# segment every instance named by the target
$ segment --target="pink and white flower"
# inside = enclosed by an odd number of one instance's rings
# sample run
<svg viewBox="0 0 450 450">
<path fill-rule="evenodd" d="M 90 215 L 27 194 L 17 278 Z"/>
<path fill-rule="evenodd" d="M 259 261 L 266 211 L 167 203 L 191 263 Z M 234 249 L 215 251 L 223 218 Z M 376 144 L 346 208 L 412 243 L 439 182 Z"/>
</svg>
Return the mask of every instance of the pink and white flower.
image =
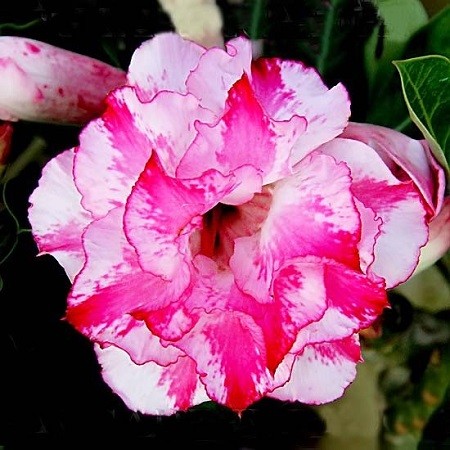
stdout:
<svg viewBox="0 0 450 450">
<path fill-rule="evenodd" d="M 39 41 L 21 37 L 3 36 L 0 40 L 0 120 L 16 121 L 21 120 L 78 124 L 84 123 L 100 114 L 104 108 L 103 100 L 111 90 L 126 83 L 126 75 L 123 71 L 98 60 L 62 49 Z"/>
<path fill-rule="evenodd" d="M 371 324 L 387 305 L 386 290 L 407 279 L 417 266 L 421 247 L 428 241 L 428 220 L 439 210 L 441 189 L 421 177 L 441 177 L 439 168 L 429 159 L 419 161 L 420 170 L 384 154 L 368 142 L 345 134 L 351 105 L 342 84 L 328 89 L 315 71 L 298 62 L 269 59 L 251 60 L 251 43 L 241 37 L 228 42 L 226 49 L 205 49 L 174 34 L 162 34 L 145 43 L 134 53 L 128 73 L 128 85 L 108 95 L 106 113 L 83 128 L 78 147 L 62 153 L 45 167 L 39 186 L 32 195 L 29 216 L 40 252 L 52 254 L 62 264 L 73 283 L 65 319 L 94 342 L 104 379 L 131 409 L 151 414 L 169 414 L 210 399 L 240 411 L 265 395 L 316 404 L 337 399 L 354 378 L 361 357 L 357 333 Z M 396 163 L 410 176 L 397 176 Z M 416 142 L 402 136 L 416 150 Z"/>
</svg>

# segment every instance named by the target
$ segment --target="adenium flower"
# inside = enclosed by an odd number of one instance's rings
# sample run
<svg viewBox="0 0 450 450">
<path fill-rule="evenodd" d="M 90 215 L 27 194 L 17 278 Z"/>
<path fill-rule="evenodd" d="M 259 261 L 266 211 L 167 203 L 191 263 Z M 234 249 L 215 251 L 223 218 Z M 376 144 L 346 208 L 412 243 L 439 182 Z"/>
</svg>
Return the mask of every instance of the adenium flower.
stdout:
<svg viewBox="0 0 450 450">
<path fill-rule="evenodd" d="M 427 244 L 421 249 L 419 263 L 414 271 L 414 275 L 427 268 L 441 258 L 450 247 L 450 197 L 445 197 L 445 174 L 443 169 L 436 161 L 426 140 L 414 140 L 394 130 L 374 125 L 350 123 L 344 131 L 341 137 L 358 140 L 372 147 L 381 157 L 385 163 L 396 176 L 400 180 L 413 182 L 417 186 L 421 193 L 426 206 L 427 214 L 427 222 L 429 226 L 429 238 Z"/>
<path fill-rule="evenodd" d="M 123 71 L 95 59 L 58 48 L 48 44 L 27 38 L 4 36 L 0 38 L 0 120 L 16 121 L 21 120 L 78 124 L 84 123 L 100 114 L 104 108 L 103 100 L 109 91 L 125 83 L 126 75 Z"/>
<path fill-rule="evenodd" d="M 328 90 L 315 70 L 299 62 L 270 59 L 251 60 L 251 42 L 241 37 L 228 42 L 225 49 L 206 49 L 169 32 L 142 44 L 132 57 L 127 85 L 108 95 L 106 112 L 83 129 L 78 147 L 64 152 L 48 163 L 32 197 L 29 217 L 40 252 L 53 254 L 74 284 L 68 298 L 66 320 L 94 342 L 104 379 L 131 409 L 151 414 L 169 414 L 211 399 L 240 412 L 263 396 L 319 404 L 338 398 L 356 375 L 356 365 L 361 359 L 358 332 L 371 324 L 387 305 L 386 290 L 406 280 L 413 273 L 428 236 L 428 222 L 442 205 L 441 172 L 423 144 L 398 134 L 386 137 L 387 149 L 403 140 L 411 150 L 413 163 L 385 150 L 379 138 L 367 140 L 365 128 L 348 127 L 350 104 L 345 88 L 340 84 Z M 361 132 L 361 137 L 350 134 L 353 128 Z"/>
</svg>

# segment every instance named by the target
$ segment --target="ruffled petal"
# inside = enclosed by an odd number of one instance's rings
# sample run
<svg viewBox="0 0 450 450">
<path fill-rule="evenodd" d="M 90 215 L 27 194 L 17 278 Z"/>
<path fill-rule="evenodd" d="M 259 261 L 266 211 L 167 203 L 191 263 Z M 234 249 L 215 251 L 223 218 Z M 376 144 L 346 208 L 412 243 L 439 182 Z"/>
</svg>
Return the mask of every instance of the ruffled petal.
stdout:
<svg viewBox="0 0 450 450">
<path fill-rule="evenodd" d="M 196 372 L 196 363 L 186 356 L 180 358 L 175 362 L 165 367 L 152 362 L 141 365 L 134 364 L 125 352 L 113 346 L 103 348 L 95 347 L 98 360 L 102 367 L 102 375 L 107 384 L 117 393 L 131 410 L 138 411 L 145 414 L 162 415 L 169 415 L 181 410 L 185 410 L 194 405 L 210 400 Z"/>
<path fill-rule="evenodd" d="M 405 181 L 405 175 L 414 181 L 427 203 L 431 215 L 438 213 L 442 205 L 443 192 L 445 187 L 445 178 L 444 169 L 436 163 L 426 141 L 414 140 L 403 134 L 394 130 L 376 125 L 354 123 L 350 123 L 340 137 L 356 140 L 365 143 L 376 151 L 391 170 L 401 181 Z M 398 169 L 404 170 L 403 175 Z"/>
<path fill-rule="evenodd" d="M 272 201 L 269 212 L 260 232 L 251 236 L 235 239 L 235 251 L 230 260 L 230 265 L 235 275 L 237 283 L 242 290 L 258 299 L 260 292 L 265 292 L 269 289 L 273 272 L 282 266 L 283 262 L 296 257 L 312 255 L 333 259 L 354 268 L 359 268 L 359 259 L 357 246 L 360 239 L 360 219 L 350 191 L 351 181 L 348 168 L 343 164 L 337 164 L 331 157 L 317 153 L 307 157 L 300 163 L 298 173 L 275 184 L 272 193 Z"/>
<path fill-rule="evenodd" d="M 81 206 L 81 196 L 75 186 L 72 175 L 74 156 L 74 149 L 62 153 L 48 163 L 43 170 L 39 185 L 30 198 L 31 205 L 28 214 L 29 220 L 32 226 L 34 238 L 41 254 L 48 253 L 53 255 L 63 267 L 72 282 L 82 267 L 85 260 L 81 237 L 84 230 L 92 219 L 90 214 Z"/>
<path fill-rule="evenodd" d="M 83 197 L 81 204 L 97 218 L 102 217 L 115 207 L 123 205 L 152 151 L 152 143 L 149 139 L 135 124 L 137 117 L 129 105 L 138 101 L 133 95 L 132 90 L 116 91 L 117 92 L 107 98 L 108 107 L 102 117 L 90 123 L 82 132 L 80 136 L 80 143 L 75 157 L 74 170 L 75 182 Z"/>
<path fill-rule="evenodd" d="M 161 308 L 172 302 L 179 300 L 190 283 L 189 272 L 179 271 L 178 277 L 170 283 L 141 270 L 134 249 L 125 238 L 122 228 L 123 209 L 115 209 L 89 226 L 82 238 L 86 255 L 86 264 L 75 280 L 71 293 L 69 294 L 66 318 L 74 327 L 92 339 L 104 343 L 109 342 L 117 343 L 130 332 L 130 327 L 136 323 L 131 320 L 134 311 L 143 306 L 156 309 Z M 141 357 L 132 355 L 137 360 Z M 132 339 L 131 335 L 126 339 Z"/>
<path fill-rule="evenodd" d="M 241 411 L 267 393 L 271 385 L 272 377 L 267 367 L 264 338 L 261 330 L 249 315 L 231 311 L 223 312 L 215 310 L 209 314 L 203 315 L 192 330 L 181 339 L 174 344 L 197 362 L 197 369 L 211 399 L 226 405 L 236 411 Z"/>
<path fill-rule="evenodd" d="M 233 276 L 231 272 L 218 267 L 214 261 L 202 255 L 198 255 L 194 261 L 196 272 L 189 297 L 183 301 L 173 303 L 157 312 L 143 311 L 138 317 L 145 320 L 149 328 L 164 340 L 172 342 L 176 346 L 180 346 L 189 335 L 196 332 L 196 327 L 202 321 L 208 321 L 212 312 L 220 310 L 224 314 L 232 316 L 238 313 L 249 317 L 260 330 L 264 338 L 264 352 L 266 356 L 266 366 L 273 374 L 294 343 L 300 329 L 322 316 L 327 306 L 322 273 L 316 271 L 315 263 L 310 264 L 307 260 L 301 269 L 289 267 L 280 272 L 275 284 L 273 297 L 266 291 L 265 302 L 257 301 L 253 298 L 244 294 L 235 286 Z"/>
<path fill-rule="evenodd" d="M 371 280 L 364 274 L 357 270 L 353 270 L 341 264 L 331 260 L 312 258 L 308 258 L 311 263 L 315 263 L 317 272 L 323 274 L 323 282 L 326 294 L 327 304 L 327 309 L 320 319 L 307 325 L 299 334 L 291 352 L 296 353 L 301 352 L 306 345 L 337 340 L 345 338 L 364 328 L 369 327 L 388 305 L 384 284 L 382 280 L 375 282 Z M 299 261 L 294 260 L 288 264 L 295 267 L 300 264 L 304 264 L 303 259 Z M 302 271 L 302 265 L 297 269 Z"/>
<path fill-rule="evenodd" d="M 114 207 L 125 203 L 126 199 L 152 152 L 156 151 L 164 167 L 169 174 L 174 174 L 176 167 L 197 133 L 193 124 L 198 120 L 206 122 L 212 117 L 210 112 L 200 107 L 197 100 L 192 95 L 182 95 L 170 92 L 161 92 L 149 103 L 142 103 L 137 97 L 134 88 L 127 87 L 116 91 L 108 98 L 108 109 L 101 118 L 87 126 L 80 136 L 80 146 L 76 156 L 75 169 L 76 183 L 83 195 L 83 205 L 98 217 L 102 216 Z M 104 180 L 101 190 L 96 182 L 100 177 Z M 91 189 L 94 184 L 97 189 Z"/>
<path fill-rule="evenodd" d="M 315 69 L 305 67 L 302 63 L 293 61 L 284 61 L 276 58 L 270 59 L 262 58 L 252 63 L 252 85 L 258 100 L 271 118 L 275 120 L 288 120 L 295 115 L 305 117 L 307 121 L 307 129 L 297 141 L 291 159 L 293 165 L 306 155 L 320 145 L 339 135 L 347 124 L 350 113 L 350 101 L 346 90 L 341 83 L 330 89 L 326 87 Z"/>
<path fill-rule="evenodd" d="M 374 260 L 367 270 L 368 275 L 385 278 L 387 288 L 393 287 L 406 280 L 412 273 L 418 262 L 421 247 L 427 242 L 428 236 L 425 207 L 422 202 L 420 193 L 411 181 L 401 182 L 394 177 L 382 160 L 372 148 L 363 143 L 348 139 L 337 138 L 319 148 L 321 152 L 331 155 L 338 161 L 343 161 L 350 167 L 352 179 L 352 191 L 357 199 L 367 208 L 372 209 L 377 218 L 381 218 L 380 233 L 376 240 L 374 251 Z"/>
<path fill-rule="evenodd" d="M 19 37 L 3 36 L 0 40 L 0 120 L 24 120 L 81 124 L 100 114 L 104 108 L 104 99 L 110 90 L 125 84 L 126 76 L 124 72 L 100 61 L 41 42 L 26 38 Z"/>
<path fill-rule="evenodd" d="M 231 88 L 245 73 L 249 75 L 252 56 L 251 42 L 243 38 L 235 38 L 226 43 L 226 51 L 218 48 L 212 48 L 205 52 L 200 59 L 198 66 L 189 76 L 186 84 L 189 92 L 195 95 L 200 101 L 203 106 L 215 112 L 217 116 L 221 115 L 224 109 L 225 101 Z"/>
<path fill-rule="evenodd" d="M 111 323 L 108 327 L 103 329 L 95 335 L 95 342 L 99 343 L 102 348 L 112 345 L 126 352 L 135 364 L 144 364 L 151 361 L 155 362 L 160 365 L 165 366 L 174 363 L 183 353 L 175 347 L 166 343 L 163 344 L 159 337 L 151 333 L 144 322 L 136 320 L 131 316 L 124 316 L 119 319 Z"/>
<path fill-rule="evenodd" d="M 209 169 L 214 168 L 225 174 L 247 165 L 254 167 L 262 176 L 264 184 L 268 184 L 291 173 L 291 168 L 289 160 L 294 144 L 305 129 L 305 119 L 295 116 L 286 121 L 274 121 L 266 115 L 254 96 L 248 79 L 245 75 L 230 89 L 223 117 L 214 125 L 200 124 L 196 126 L 199 134 L 178 167 L 177 175 L 181 177 L 194 177 Z M 246 178 L 242 178 L 242 182 L 246 185 Z"/>
<path fill-rule="evenodd" d="M 286 401 L 298 401 L 309 404 L 320 404 L 332 401 L 340 397 L 351 382 L 356 378 L 356 364 L 362 361 L 359 343 L 357 334 L 345 339 L 328 343 L 321 343 L 307 346 L 301 354 L 296 356 L 289 355 L 283 365 L 287 366 L 279 369 L 281 371 L 291 370 L 291 377 L 287 383 L 273 391 L 269 396 Z"/>
<path fill-rule="evenodd" d="M 148 102 L 160 91 L 170 91 L 185 94 L 188 92 L 186 82 L 189 75 L 198 65 L 201 55 L 207 50 L 199 45 L 191 41 L 183 39 L 179 34 L 173 33 L 160 33 L 150 40 L 144 42 L 134 53 L 131 60 L 128 73 L 128 83 L 137 88 L 138 95 L 141 101 Z"/>
<path fill-rule="evenodd" d="M 192 232 L 201 226 L 201 215 L 207 212 L 236 187 L 234 176 L 225 177 L 215 170 L 210 170 L 202 174 L 199 178 L 188 180 L 182 180 L 166 176 L 157 158 L 154 154 L 146 166 L 128 199 L 124 222 L 126 235 L 130 242 L 136 249 L 141 267 L 145 270 L 166 279 L 172 279 L 187 264 L 186 260 L 189 250 L 189 238 Z"/>
</svg>

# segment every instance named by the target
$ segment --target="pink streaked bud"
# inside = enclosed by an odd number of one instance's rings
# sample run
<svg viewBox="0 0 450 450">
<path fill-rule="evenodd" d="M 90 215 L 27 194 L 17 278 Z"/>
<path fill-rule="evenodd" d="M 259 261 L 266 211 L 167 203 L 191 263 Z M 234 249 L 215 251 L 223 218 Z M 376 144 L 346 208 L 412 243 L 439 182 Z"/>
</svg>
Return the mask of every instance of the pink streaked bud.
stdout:
<svg viewBox="0 0 450 450">
<path fill-rule="evenodd" d="M 103 100 L 112 89 L 125 84 L 126 76 L 123 71 L 95 59 L 52 46 L 48 44 L 26 38 L 5 36 L 0 38 L 0 120 L 26 120 L 31 121 L 81 124 L 101 114 L 103 110 Z"/>
<path fill-rule="evenodd" d="M 10 151 L 11 145 L 12 136 L 13 128 L 11 124 L 7 123 L 0 124 L 0 169 L 6 165 Z"/>
</svg>

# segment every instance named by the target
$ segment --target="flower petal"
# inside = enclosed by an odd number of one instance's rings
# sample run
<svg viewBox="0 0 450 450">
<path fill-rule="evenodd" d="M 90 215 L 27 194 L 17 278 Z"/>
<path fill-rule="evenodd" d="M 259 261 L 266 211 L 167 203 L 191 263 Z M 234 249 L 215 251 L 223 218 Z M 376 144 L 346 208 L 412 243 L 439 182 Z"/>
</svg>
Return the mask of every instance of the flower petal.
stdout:
<svg viewBox="0 0 450 450">
<path fill-rule="evenodd" d="M 380 233 L 376 240 L 374 251 L 374 261 L 367 270 L 368 274 L 385 278 L 387 288 L 393 287 L 406 280 L 412 273 L 418 262 L 421 247 L 427 242 L 428 236 L 425 207 L 422 203 L 421 196 L 414 184 L 410 181 L 401 182 L 394 177 L 382 160 L 372 148 L 363 143 L 348 139 L 337 138 L 321 147 L 319 151 L 331 155 L 338 161 L 344 161 L 350 168 L 353 181 L 352 190 L 355 196 L 365 207 L 373 210 L 377 217 L 381 218 Z"/>
<path fill-rule="evenodd" d="M 249 74 L 252 55 L 251 44 L 249 40 L 242 38 L 235 38 L 226 43 L 226 51 L 218 48 L 214 48 L 210 49 L 203 54 L 196 69 L 192 71 L 188 78 L 187 83 L 188 91 L 196 96 L 200 101 L 203 106 L 215 112 L 217 116 L 221 115 L 230 89 L 245 73 Z"/>
<path fill-rule="evenodd" d="M 190 277 L 189 272 L 179 271 L 177 279 L 170 283 L 141 270 L 134 249 L 125 238 L 122 228 L 123 209 L 119 208 L 113 210 L 104 217 L 92 223 L 83 235 L 83 243 L 86 254 L 86 264 L 76 278 L 71 292 L 68 298 L 67 320 L 82 333 L 99 342 L 119 342 L 130 330 L 130 319 L 134 311 L 143 306 L 156 309 L 161 308 L 173 301 L 179 300 L 189 284 Z"/>
<path fill-rule="evenodd" d="M 330 90 L 326 87 L 315 69 L 305 67 L 301 62 L 285 61 L 275 58 L 270 59 L 262 58 L 252 63 L 252 84 L 257 98 L 269 116 L 275 120 L 288 120 L 295 115 L 305 117 L 307 121 L 307 129 L 297 141 L 296 145 L 291 158 L 291 163 L 294 164 L 302 159 L 306 155 L 320 145 L 339 135 L 347 124 L 350 113 L 350 103 L 348 94 L 342 84 L 338 84 Z"/>
<path fill-rule="evenodd" d="M 104 108 L 103 100 L 110 90 L 125 84 L 126 76 L 123 71 L 97 60 L 27 38 L 4 36 L 0 38 L 0 120 L 23 120 L 70 123 L 78 124 L 83 123 L 101 113 Z"/>
<path fill-rule="evenodd" d="M 179 35 L 175 33 L 160 33 L 150 40 L 144 42 L 134 53 L 131 60 L 128 73 L 128 82 L 137 88 L 137 92 L 140 100 L 144 102 L 150 101 L 158 92 L 167 90 L 184 94 L 188 92 L 186 85 L 186 81 L 190 73 L 197 67 L 201 55 L 205 53 L 206 49 L 195 43 L 184 39 Z"/>
<path fill-rule="evenodd" d="M 128 199 L 124 221 L 127 238 L 136 249 L 141 267 L 145 270 L 169 280 L 186 265 L 190 234 L 201 225 L 201 215 L 205 213 L 218 203 L 221 199 L 235 188 L 234 176 L 225 177 L 215 170 L 210 170 L 202 174 L 199 178 L 188 180 L 182 180 L 166 176 L 157 158 L 154 154 L 146 166 Z"/>
<path fill-rule="evenodd" d="M 123 205 L 152 151 L 152 143 L 145 134 L 141 132 L 135 124 L 136 117 L 130 109 L 129 104 L 133 102 L 133 91 L 129 89 L 122 91 L 117 91 L 107 98 L 107 109 L 102 117 L 90 123 L 82 132 L 80 136 L 80 143 L 75 157 L 74 170 L 75 182 L 83 197 L 82 202 L 83 206 L 93 214 L 96 218 L 100 218 L 119 205 Z M 134 99 L 135 104 L 138 99 Z M 97 180 L 102 180 L 101 184 Z"/>
<path fill-rule="evenodd" d="M 157 312 L 146 311 L 138 318 L 146 320 L 147 325 L 154 333 L 184 350 L 183 344 L 189 335 L 196 334 L 200 323 L 208 321 L 213 313 L 220 310 L 227 316 L 234 317 L 236 313 L 245 315 L 261 330 L 264 340 L 265 363 L 270 372 L 274 373 L 280 363 L 295 342 L 299 330 L 322 316 L 327 306 L 322 274 L 316 271 L 316 263 L 310 264 L 307 260 L 300 270 L 295 271 L 290 267 L 280 273 L 275 285 L 273 297 L 267 292 L 265 303 L 257 301 L 253 298 L 242 293 L 235 285 L 231 272 L 218 267 L 214 261 L 202 255 L 198 255 L 194 261 L 196 272 L 192 285 L 192 290 L 186 300 L 173 303 Z M 243 365 L 238 371 L 245 370 L 245 359 Z"/>
<path fill-rule="evenodd" d="M 175 362 L 183 353 L 175 347 L 166 343 L 163 345 L 159 337 L 151 333 L 144 322 L 136 320 L 130 316 L 124 316 L 113 323 L 95 335 L 95 342 L 100 344 L 102 348 L 112 345 L 126 352 L 135 364 L 144 364 L 151 361 L 163 366 L 166 366 Z"/>
<path fill-rule="evenodd" d="M 267 368 L 264 338 L 261 330 L 248 315 L 237 312 L 223 312 L 215 310 L 209 314 L 203 315 L 192 330 L 181 339 L 174 344 L 197 362 L 197 370 L 210 398 L 227 406 L 236 411 L 241 411 L 264 395 L 271 386 L 271 374 Z"/>
<path fill-rule="evenodd" d="M 30 198 L 31 205 L 28 214 L 29 220 L 32 226 L 34 238 L 41 253 L 50 253 L 55 257 L 64 269 L 72 282 L 81 269 L 85 260 L 81 237 L 82 233 L 92 219 L 90 214 L 81 207 L 81 196 L 74 184 L 72 175 L 74 156 L 74 149 L 62 153 L 48 163 L 43 170 L 39 185 Z"/>
<path fill-rule="evenodd" d="M 134 88 L 127 87 L 115 91 L 108 99 L 108 109 L 102 117 L 88 125 L 81 134 L 79 151 L 76 156 L 75 169 L 76 183 L 83 195 L 83 205 L 98 217 L 102 216 L 114 207 L 124 203 L 153 150 L 157 152 L 164 167 L 170 174 L 174 174 L 176 167 L 197 133 L 193 125 L 198 120 L 206 121 L 211 120 L 211 112 L 199 107 L 198 102 L 193 96 L 161 91 L 150 103 L 141 103 L 137 97 Z M 104 180 L 101 188 L 91 189 L 100 176 Z"/>
<path fill-rule="evenodd" d="M 217 169 L 223 173 L 228 173 L 246 165 L 254 167 L 263 176 L 263 184 L 267 184 L 291 173 L 291 168 L 289 160 L 293 146 L 305 128 L 305 119 L 296 116 L 291 118 L 287 121 L 279 122 L 272 121 L 264 112 L 254 96 L 248 78 L 245 76 L 234 84 L 230 90 L 226 105 L 226 112 L 216 125 L 202 124 L 195 125 L 199 133 L 193 144 L 186 153 L 177 170 L 177 175 L 183 177 L 194 177 L 211 168 Z M 247 185 L 246 178 L 242 178 L 242 182 Z M 252 190 L 251 195 L 256 191 Z"/>
<path fill-rule="evenodd" d="M 185 356 L 180 358 L 174 363 L 166 367 L 151 362 L 141 365 L 134 364 L 125 352 L 113 346 L 102 348 L 96 345 L 95 349 L 98 359 L 103 369 L 102 374 L 105 381 L 122 399 L 128 408 L 145 414 L 162 415 L 170 415 L 179 410 L 183 410 L 200 403 L 210 400 L 206 394 L 205 390 L 198 377 L 194 361 Z"/>
<path fill-rule="evenodd" d="M 273 272 L 282 266 L 283 262 L 296 257 L 312 255 L 334 259 L 354 268 L 359 268 L 359 260 L 357 245 L 360 238 L 360 219 L 350 191 L 351 181 L 348 168 L 343 164 L 338 164 L 330 157 L 316 153 L 303 159 L 296 174 L 277 183 L 273 187 L 271 207 L 259 234 L 235 239 L 235 253 L 230 260 L 230 265 L 235 275 L 237 284 L 245 292 L 257 298 L 269 288 Z"/>
<path fill-rule="evenodd" d="M 332 260 L 313 258 L 308 258 L 311 263 L 315 263 L 317 272 L 323 276 L 323 283 L 326 291 L 327 309 L 319 320 L 311 323 L 303 328 L 291 350 L 291 354 L 301 352 L 306 345 L 337 340 L 348 337 L 361 329 L 366 328 L 380 315 L 388 303 L 383 281 L 374 282 L 358 270 L 354 270 Z M 289 266 L 298 267 L 298 271 L 303 270 L 304 259 L 290 261 Z"/>
<path fill-rule="evenodd" d="M 414 182 L 420 191 L 428 205 L 431 215 L 435 215 L 441 209 L 443 193 L 445 186 L 445 176 L 443 168 L 436 164 L 426 141 L 420 141 L 412 139 L 402 133 L 384 127 L 368 124 L 350 123 L 340 137 L 356 140 L 365 143 L 376 151 L 391 170 L 401 181 L 405 181 L 405 176 L 399 173 L 398 167 L 402 169 Z"/>
<path fill-rule="evenodd" d="M 288 370 L 291 370 L 291 378 L 286 384 L 274 390 L 269 396 L 286 401 L 298 401 L 309 404 L 320 404 L 332 401 L 340 397 L 349 384 L 353 381 L 356 375 L 356 364 L 361 361 L 361 353 L 357 334 L 345 339 L 328 343 L 321 343 L 307 346 L 301 354 L 296 356 L 290 355 L 283 364 L 288 366 Z M 289 368 L 294 358 L 292 369 Z"/>
</svg>

